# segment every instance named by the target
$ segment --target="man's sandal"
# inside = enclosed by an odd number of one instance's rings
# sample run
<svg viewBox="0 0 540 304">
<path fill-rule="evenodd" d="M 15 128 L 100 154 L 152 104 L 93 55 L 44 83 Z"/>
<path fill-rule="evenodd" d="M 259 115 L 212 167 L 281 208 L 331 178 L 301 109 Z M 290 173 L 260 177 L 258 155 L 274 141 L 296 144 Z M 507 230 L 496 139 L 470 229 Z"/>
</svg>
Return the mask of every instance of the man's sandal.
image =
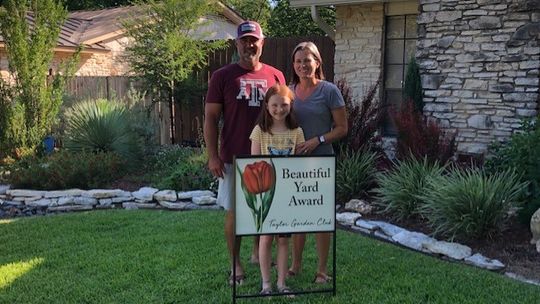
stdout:
<svg viewBox="0 0 540 304">
<path fill-rule="evenodd" d="M 314 278 L 313 282 L 317 284 L 325 284 L 330 282 L 334 279 L 332 277 L 327 275 L 328 274 L 321 273 L 317 273 Z"/>
<path fill-rule="evenodd" d="M 232 274 L 231 274 L 228 279 L 229 281 L 229 285 L 232 286 L 236 283 L 237 286 L 239 286 L 243 284 L 245 279 L 245 275 L 244 274 L 236 275 L 234 278 Z"/>
</svg>

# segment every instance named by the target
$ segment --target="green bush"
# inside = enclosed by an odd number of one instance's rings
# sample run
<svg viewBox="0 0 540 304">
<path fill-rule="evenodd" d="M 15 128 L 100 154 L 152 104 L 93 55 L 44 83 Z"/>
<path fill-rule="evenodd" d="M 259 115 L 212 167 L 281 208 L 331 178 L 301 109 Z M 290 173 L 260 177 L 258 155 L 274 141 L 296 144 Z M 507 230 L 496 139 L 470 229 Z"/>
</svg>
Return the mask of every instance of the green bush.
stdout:
<svg viewBox="0 0 540 304">
<path fill-rule="evenodd" d="M 77 188 L 86 189 L 106 187 L 110 183 L 124 175 L 126 171 L 126 161 L 115 153 L 107 152 L 76 152 L 60 151 L 49 156 L 40 158 L 36 157 L 22 159 L 9 167 L 8 181 L 15 188 L 24 188 L 46 190 Z"/>
<path fill-rule="evenodd" d="M 430 180 L 431 190 L 423 193 L 420 197 L 425 203 L 420 210 L 434 229 L 434 234 L 448 237 L 452 240 L 456 237 L 471 239 L 491 237 L 496 233 L 504 230 L 508 220 L 508 211 L 517 204 L 528 184 L 519 181 L 519 176 L 513 169 L 491 175 L 480 169 L 472 169 L 462 170 L 456 169 L 447 176 L 437 180 Z"/>
<path fill-rule="evenodd" d="M 521 180 L 529 183 L 527 199 L 527 203 L 523 204 L 519 214 L 520 219 L 524 224 L 528 225 L 533 214 L 540 206 L 540 124 L 530 121 L 524 120 L 520 132 L 513 135 L 507 143 L 497 143 L 492 145 L 485 166 L 486 170 L 491 173 L 504 171 L 513 168 L 521 174 Z"/>
<path fill-rule="evenodd" d="M 395 218 L 400 220 L 414 216 L 419 214 L 419 209 L 425 202 L 418 196 L 427 192 L 432 191 L 428 183 L 429 180 L 441 178 L 445 167 L 436 162 L 431 162 L 425 157 L 421 161 L 412 157 L 398 163 L 392 171 L 378 174 L 377 177 L 378 188 L 374 189 L 377 196 L 377 204 L 384 208 L 383 212 L 389 213 Z"/>
<path fill-rule="evenodd" d="M 336 178 L 336 184 L 337 198 L 339 202 L 345 202 L 353 198 L 360 196 L 366 196 L 368 191 L 373 187 L 376 173 L 376 165 L 377 153 L 366 150 L 360 150 L 355 152 L 347 151 L 342 154 L 338 160 Z"/>
<path fill-rule="evenodd" d="M 160 189 L 172 189 L 180 191 L 206 189 L 215 190 L 216 184 L 215 178 L 210 174 L 206 167 L 207 159 L 204 149 L 198 148 L 175 146 L 161 148 L 152 159 L 148 168 L 148 174 L 152 185 Z"/>
<path fill-rule="evenodd" d="M 103 99 L 90 100 L 75 104 L 66 114 L 67 119 L 66 136 L 64 145 L 67 150 L 74 151 L 92 151 L 115 152 L 121 156 L 130 160 L 134 160 L 140 157 L 142 142 L 132 127 L 139 122 L 131 120 L 129 111 L 124 104 L 116 101 L 110 101 Z"/>
</svg>

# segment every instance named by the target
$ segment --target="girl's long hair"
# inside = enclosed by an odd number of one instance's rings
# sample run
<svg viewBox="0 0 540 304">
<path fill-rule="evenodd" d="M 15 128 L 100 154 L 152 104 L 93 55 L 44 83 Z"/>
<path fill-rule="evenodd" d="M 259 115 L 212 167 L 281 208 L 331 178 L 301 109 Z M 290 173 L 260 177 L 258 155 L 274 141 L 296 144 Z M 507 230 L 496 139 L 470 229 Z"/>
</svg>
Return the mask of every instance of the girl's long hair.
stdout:
<svg viewBox="0 0 540 304">
<path fill-rule="evenodd" d="M 299 83 L 300 81 L 299 77 L 296 73 L 294 67 L 294 58 L 296 53 L 301 50 L 306 50 L 314 56 L 315 60 L 319 63 L 319 67 L 315 71 L 315 77 L 320 80 L 324 80 L 325 79 L 322 67 L 323 63 L 322 58 L 319 51 L 317 47 L 313 42 L 308 41 L 306 42 L 302 42 L 297 45 L 294 49 L 292 53 L 291 60 L 291 68 L 292 84 L 294 85 Z"/>
<path fill-rule="evenodd" d="M 298 128 L 299 126 L 293 112 L 292 104 L 294 99 L 294 94 L 290 88 L 285 85 L 277 84 L 268 89 L 266 93 L 261 110 L 256 123 L 261 129 L 264 133 L 265 132 L 272 134 L 271 129 L 273 122 L 272 116 L 269 114 L 268 105 L 269 100 L 272 96 L 277 95 L 287 98 L 291 99 L 291 109 L 285 120 L 286 125 L 288 129 L 292 130 Z"/>
</svg>

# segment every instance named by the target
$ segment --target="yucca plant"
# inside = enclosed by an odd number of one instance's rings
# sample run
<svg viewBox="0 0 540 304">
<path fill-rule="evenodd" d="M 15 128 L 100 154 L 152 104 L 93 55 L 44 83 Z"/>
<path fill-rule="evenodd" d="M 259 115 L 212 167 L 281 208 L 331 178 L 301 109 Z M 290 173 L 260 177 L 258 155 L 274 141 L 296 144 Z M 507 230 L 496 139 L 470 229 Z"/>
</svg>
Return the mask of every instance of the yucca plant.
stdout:
<svg viewBox="0 0 540 304">
<path fill-rule="evenodd" d="M 434 229 L 434 234 L 445 236 L 452 240 L 457 237 L 469 239 L 490 238 L 496 233 L 504 230 L 508 220 L 508 210 L 517 205 L 528 184 L 520 181 L 520 176 L 512 169 L 490 175 L 479 168 L 462 170 L 456 169 L 447 176 L 437 181 L 431 180 L 431 190 L 419 196 L 425 203 L 420 210 Z"/>
<path fill-rule="evenodd" d="M 346 151 L 344 154 L 340 155 L 337 166 L 336 183 L 338 201 L 343 202 L 347 201 L 352 198 L 360 196 L 365 196 L 369 190 L 373 187 L 375 179 L 377 154 L 366 149 L 354 152 L 352 151 Z"/>
<path fill-rule="evenodd" d="M 124 105 L 119 102 L 102 99 L 85 101 L 74 105 L 74 106 L 66 112 L 67 122 L 65 144 L 65 148 L 72 151 L 92 151 L 115 152 L 128 159 L 135 159 L 139 157 L 141 148 L 139 140 L 132 126 L 129 112 Z"/>
<path fill-rule="evenodd" d="M 441 178 L 445 168 L 437 162 L 431 162 L 425 157 L 421 160 L 412 157 L 397 163 L 395 168 L 390 171 L 378 174 L 377 179 L 378 188 L 374 190 L 377 196 L 377 204 L 384 208 L 382 212 L 391 214 L 396 219 L 400 220 L 414 216 L 419 214 L 419 209 L 425 202 L 418 196 L 432 190 L 430 188 L 429 180 Z"/>
</svg>

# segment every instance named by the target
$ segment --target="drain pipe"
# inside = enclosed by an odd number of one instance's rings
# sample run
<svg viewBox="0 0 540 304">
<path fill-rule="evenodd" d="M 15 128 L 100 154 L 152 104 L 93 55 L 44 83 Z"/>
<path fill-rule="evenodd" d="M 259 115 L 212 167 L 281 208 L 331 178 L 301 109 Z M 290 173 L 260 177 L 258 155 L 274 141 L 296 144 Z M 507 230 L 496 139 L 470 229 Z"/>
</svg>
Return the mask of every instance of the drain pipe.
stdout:
<svg viewBox="0 0 540 304">
<path fill-rule="evenodd" d="M 311 8 L 311 15 L 312 19 L 328 36 L 330 38 L 334 41 L 335 41 L 335 30 L 333 30 L 321 17 L 320 19 L 319 13 L 316 6 L 315 5 L 311 5 L 310 10 Z"/>
</svg>

